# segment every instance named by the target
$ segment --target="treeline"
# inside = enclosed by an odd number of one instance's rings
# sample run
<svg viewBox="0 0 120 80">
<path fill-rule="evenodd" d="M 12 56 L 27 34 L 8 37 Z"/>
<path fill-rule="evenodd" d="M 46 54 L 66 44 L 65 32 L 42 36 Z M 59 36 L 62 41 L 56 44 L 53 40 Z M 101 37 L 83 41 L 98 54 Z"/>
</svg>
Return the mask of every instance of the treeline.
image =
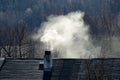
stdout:
<svg viewBox="0 0 120 80">
<path fill-rule="evenodd" d="M 36 42 L 32 40 L 31 36 L 35 31 L 35 26 L 34 28 L 29 26 L 24 20 L 20 21 L 13 26 L 7 25 L 9 24 L 0 25 L 0 57 L 9 57 L 22 58 L 35 57 L 37 55 L 41 56 L 42 52 L 42 51 L 44 47 L 42 43 L 36 45 Z M 92 16 L 85 14 L 84 21 L 85 19 L 86 24 L 90 25 L 90 31 L 89 31 L 91 38 L 92 41 L 95 46 L 100 46 L 101 48 L 101 53 L 99 57 L 119 57 L 120 55 L 120 50 L 118 49 L 117 49 L 120 45 L 119 41 L 120 39 L 120 23 L 119 21 L 120 17 L 119 15 L 117 16 L 113 14 L 103 13 L 95 22 L 95 20 Z M 117 45 L 117 46 L 114 45 L 118 44 Z M 39 53 L 36 53 L 37 52 Z"/>
<path fill-rule="evenodd" d="M 41 23 L 46 20 L 49 15 L 62 15 L 66 14 L 70 12 L 77 11 L 79 10 L 85 12 L 85 16 L 84 19 L 87 24 L 90 25 L 90 30 L 89 32 L 92 39 L 94 45 L 102 47 L 101 48 L 102 57 L 107 56 L 106 54 L 108 53 L 108 54 L 112 53 L 112 55 L 120 56 L 120 50 L 118 49 L 113 49 L 119 47 L 120 43 L 119 44 L 120 36 L 120 14 L 119 5 L 120 1 L 106 0 L 96 0 L 92 1 L 86 0 L 60 0 L 62 1 L 56 0 L 32 0 L 28 1 L 22 0 L 1 0 L 0 3 L 1 4 L 0 7 L 0 56 L 3 57 L 34 57 L 35 52 L 34 48 L 35 44 L 33 40 L 32 42 L 31 35 L 34 31 L 34 29 L 36 26 L 40 26 Z M 41 45 L 41 49 L 42 47 L 41 43 L 38 47 L 40 50 L 39 46 Z M 22 19 L 24 21 L 19 21 Z M 115 46 L 116 43 L 118 46 Z M 116 39 L 117 37 L 117 40 L 113 40 Z"/>
<path fill-rule="evenodd" d="M 120 1 L 118 0 L 92 0 L 94 1 L 86 0 L 31 0 L 27 1 L 23 0 L 0 0 L 0 24 L 5 23 L 13 24 L 22 19 L 30 26 L 35 27 L 40 25 L 42 21 L 45 21 L 47 17 L 53 14 L 54 15 L 61 15 L 66 14 L 70 12 L 76 11 L 80 11 L 78 10 L 85 12 L 85 14 L 88 14 L 97 19 L 99 18 L 96 16 L 100 16 L 103 12 L 110 12 L 115 14 L 119 13 Z"/>
<path fill-rule="evenodd" d="M 16 57 L 21 58 L 25 57 L 23 58 L 28 57 L 34 57 L 34 46 L 33 42 L 31 38 L 32 30 L 33 32 L 32 28 L 27 25 L 24 21 L 22 21 L 18 22 L 15 26 L 10 26 L 6 24 L 7 25 L 4 25 L 0 26 L 0 57 Z"/>
<path fill-rule="evenodd" d="M 101 47 L 101 51 L 99 57 L 103 57 L 102 58 L 104 57 L 107 58 L 107 57 L 111 58 L 112 57 L 117 57 L 117 59 L 120 55 L 120 50 L 118 48 L 120 45 L 119 40 L 120 42 L 120 20 L 119 22 L 120 17 L 118 13 L 117 15 L 110 12 L 105 12 L 103 13 L 96 18 L 98 19 L 94 19 L 92 16 L 86 15 L 85 15 L 84 19 L 87 24 L 90 25 L 90 32 L 89 32 L 92 39 L 93 44 L 97 46 Z"/>
</svg>

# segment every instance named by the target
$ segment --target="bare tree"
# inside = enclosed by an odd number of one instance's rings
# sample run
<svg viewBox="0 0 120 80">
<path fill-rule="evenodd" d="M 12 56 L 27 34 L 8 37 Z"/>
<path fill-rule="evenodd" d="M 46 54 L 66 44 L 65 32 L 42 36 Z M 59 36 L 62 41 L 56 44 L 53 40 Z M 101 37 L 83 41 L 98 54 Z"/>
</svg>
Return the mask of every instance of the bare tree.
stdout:
<svg viewBox="0 0 120 80">
<path fill-rule="evenodd" d="M 2 57 L 2 51 L 1 53 L 2 49 L 0 45 L 0 57 Z"/>
<path fill-rule="evenodd" d="M 20 58 L 22 58 L 22 45 L 26 44 L 24 43 L 26 36 L 27 30 L 26 32 L 27 27 L 26 23 L 22 21 L 23 22 L 19 22 L 15 28 L 15 37 L 16 45 L 18 45 L 19 55 Z"/>
<path fill-rule="evenodd" d="M 20 22 L 16 25 L 18 26 L 11 26 L 11 27 L 7 25 L 4 25 L 4 26 L 0 28 L 0 57 L 21 57 L 19 58 L 26 57 L 30 57 L 34 56 L 34 51 L 33 53 L 34 49 L 34 43 L 31 38 L 32 31 L 33 29 L 27 26 L 25 22 Z"/>
<path fill-rule="evenodd" d="M 13 47 L 12 47 L 14 44 L 14 32 L 12 28 L 8 26 L 7 27 L 3 27 L 5 28 L 1 31 L 1 41 L 0 39 L 1 43 L 0 41 L 1 45 L 1 50 L 4 49 L 2 50 L 6 53 L 5 56 L 8 57 L 12 57 L 12 51 Z M 2 55 L 2 52 L 1 53 Z"/>
<path fill-rule="evenodd" d="M 118 36 L 120 32 L 119 33 L 120 28 L 118 24 L 117 23 L 116 18 L 114 14 L 106 14 L 108 13 L 104 14 L 101 16 L 101 21 L 102 25 L 101 23 L 102 29 L 104 33 L 102 44 L 102 57 L 109 57 L 113 56 L 111 55 L 113 52 L 113 47 L 112 49 L 113 44 L 112 46 L 113 38 L 114 37 L 118 37 Z M 110 55 L 107 54 L 108 52 L 109 54 Z"/>
<path fill-rule="evenodd" d="M 34 55 L 33 49 L 34 51 L 34 43 L 31 38 L 32 30 L 32 29 L 33 28 L 29 27 L 28 26 L 24 21 L 20 21 L 22 22 L 19 22 L 15 28 L 15 38 L 16 46 L 18 46 L 18 50 L 19 56 L 20 58 L 27 57 L 32 57 L 33 53 Z"/>
</svg>

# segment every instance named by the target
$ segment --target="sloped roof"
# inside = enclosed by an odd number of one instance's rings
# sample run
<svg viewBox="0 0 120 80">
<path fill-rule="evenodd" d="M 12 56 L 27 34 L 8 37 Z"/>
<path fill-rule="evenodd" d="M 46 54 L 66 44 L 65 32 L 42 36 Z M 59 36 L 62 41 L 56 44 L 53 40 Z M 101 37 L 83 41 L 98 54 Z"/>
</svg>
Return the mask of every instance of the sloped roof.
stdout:
<svg viewBox="0 0 120 80">
<path fill-rule="evenodd" d="M 116 59 L 110 58 L 112 59 L 108 58 L 110 59 L 60 59 L 54 60 L 53 65 L 52 76 L 52 80 L 120 80 L 120 59 Z"/>
<path fill-rule="evenodd" d="M 0 72 L 0 80 L 42 80 L 43 72 L 44 71 L 38 70 L 39 68 L 39 61 L 41 60 L 33 59 L 7 59 L 6 58 L 5 63 L 3 66 L 1 71 Z"/>
<path fill-rule="evenodd" d="M 55 59 L 53 60 L 53 64 L 51 80 L 120 80 L 120 59 L 116 58 L 111 58 L 107 59 Z M 39 66 L 39 63 L 40 59 L 6 59 L 5 63 L 0 72 L 0 80 L 42 80 L 43 75 L 43 71 L 42 70 L 38 70 Z"/>
</svg>

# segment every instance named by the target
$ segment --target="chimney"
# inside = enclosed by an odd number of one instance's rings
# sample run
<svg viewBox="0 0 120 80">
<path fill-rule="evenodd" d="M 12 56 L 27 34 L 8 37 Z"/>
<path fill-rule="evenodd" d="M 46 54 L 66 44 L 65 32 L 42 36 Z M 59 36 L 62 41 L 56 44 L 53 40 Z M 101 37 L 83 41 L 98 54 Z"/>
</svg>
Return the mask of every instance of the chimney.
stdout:
<svg viewBox="0 0 120 80">
<path fill-rule="evenodd" d="M 44 71 L 43 80 L 51 80 L 51 76 L 52 68 L 52 64 L 51 51 L 45 51 L 44 60 Z"/>
</svg>

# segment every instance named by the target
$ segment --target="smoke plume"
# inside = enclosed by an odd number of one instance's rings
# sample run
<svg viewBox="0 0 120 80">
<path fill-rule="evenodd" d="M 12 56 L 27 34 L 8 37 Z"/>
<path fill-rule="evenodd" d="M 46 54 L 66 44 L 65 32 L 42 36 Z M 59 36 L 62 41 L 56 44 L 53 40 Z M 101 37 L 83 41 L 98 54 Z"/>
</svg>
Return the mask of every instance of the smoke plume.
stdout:
<svg viewBox="0 0 120 80">
<path fill-rule="evenodd" d="M 42 24 L 36 35 L 34 35 L 34 39 L 39 40 L 39 41 L 44 43 L 46 45 L 46 49 L 50 49 L 52 52 L 54 57 L 55 56 L 61 58 L 86 58 L 97 57 L 100 51 L 99 52 L 99 48 L 95 47 L 92 43 L 89 35 L 89 26 L 85 24 L 84 19 L 83 21 L 84 13 L 80 11 L 76 11 L 78 12 L 72 12 L 66 15 L 53 16 L 53 15 L 49 17 L 48 16 L 48 21 L 42 23 Z"/>
</svg>

